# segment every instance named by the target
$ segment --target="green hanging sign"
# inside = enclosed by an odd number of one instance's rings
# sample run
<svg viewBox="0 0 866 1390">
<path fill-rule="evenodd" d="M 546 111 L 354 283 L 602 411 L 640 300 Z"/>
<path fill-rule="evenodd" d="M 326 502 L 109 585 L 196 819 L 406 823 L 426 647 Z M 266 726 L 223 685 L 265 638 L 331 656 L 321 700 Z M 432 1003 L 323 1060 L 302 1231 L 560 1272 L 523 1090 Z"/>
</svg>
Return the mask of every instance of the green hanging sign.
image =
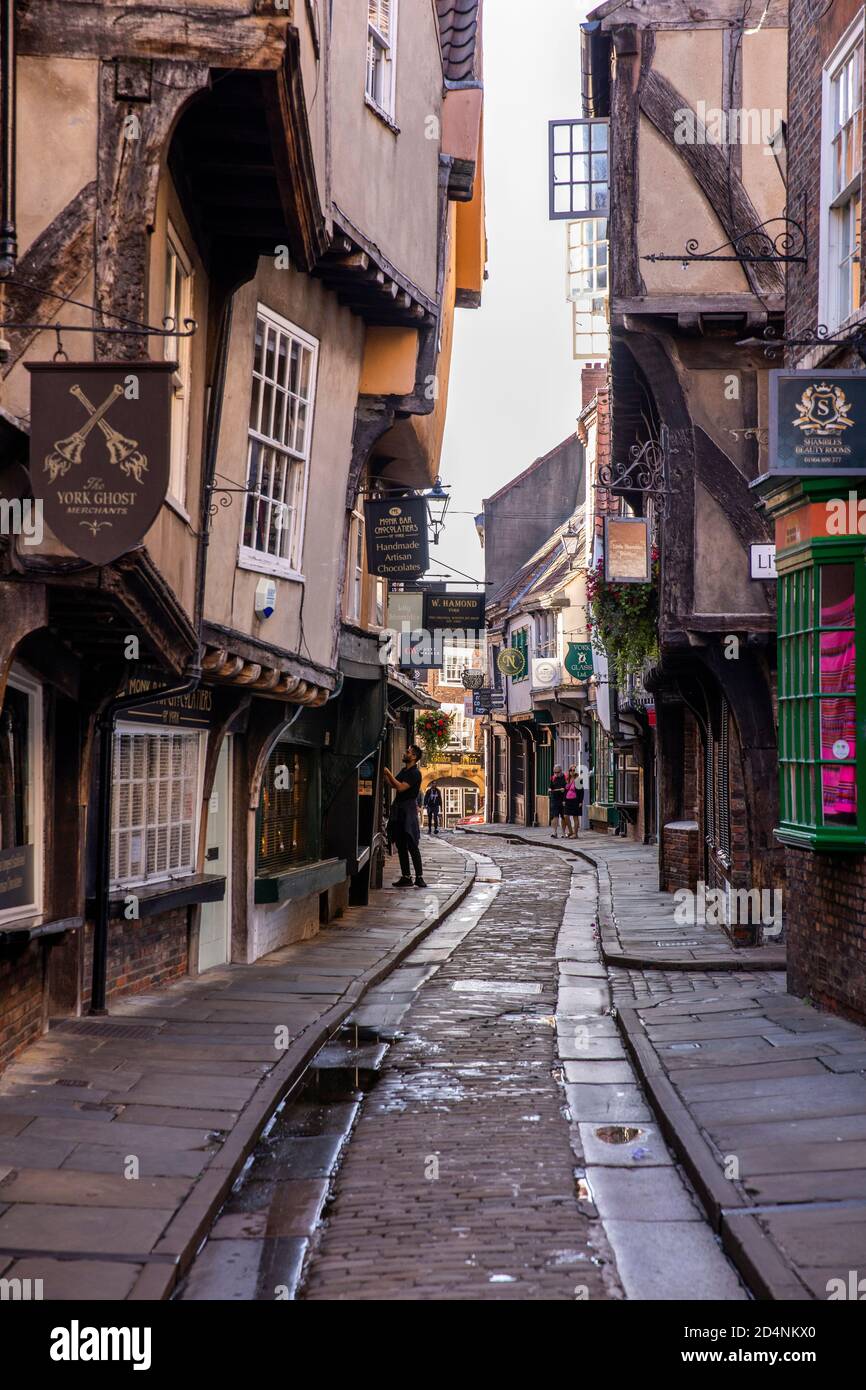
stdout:
<svg viewBox="0 0 866 1390">
<path fill-rule="evenodd" d="M 566 670 L 575 680 L 584 681 L 589 679 L 593 674 L 593 649 L 591 643 L 578 643 L 570 642 L 564 663 Z"/>
</svg>

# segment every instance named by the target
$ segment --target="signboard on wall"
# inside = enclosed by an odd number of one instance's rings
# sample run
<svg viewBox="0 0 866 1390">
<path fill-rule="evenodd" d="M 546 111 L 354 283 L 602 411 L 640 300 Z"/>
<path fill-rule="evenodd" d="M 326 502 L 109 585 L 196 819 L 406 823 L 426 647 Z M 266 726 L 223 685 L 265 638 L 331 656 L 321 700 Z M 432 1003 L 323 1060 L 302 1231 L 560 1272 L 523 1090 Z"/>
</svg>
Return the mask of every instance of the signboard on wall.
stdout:
<svg viewBox="0 0 866 1390">
<path fill-rule="evenodd" d="M 123 720 L 193 728 L 209 728 L 213 706 L 213 691 L 210 686 L 200 685 L 196 689 L 148 704 L 126 710 L 122 716 Z M 145 677 L 134 677 L 129 680 L 125 694 L 146 696 L 150 691 L 166 685 L 168 679 L 155 680 Z"/>
<path fill-rule="evenodd" d="M 866 477 L 866 372 L 849 370 L 831 371 L 817 370 L 813 371 L 792 371 L 776 370 L 769 373 L 770 387 L 769 473 L 816 476 L 852 473 Z"/>
<path fill-rule="evenodd" d="M 776 566 L 776 546 L 772 544 L 751 544 L 750 549 L 750 578 L 761 580 L 774 580 L 778 578 Z"/>
<path fill-rule="evenodd" d="M 485 626 L 485 594 L 476 591 L 460 592 L 428 592 L 424 592 L 424 616 L 423 627 L 428 631 L 444 629 L 453 630 L 471 630 L 480 631 Z"/>
<path fill-rule="evenodd" d="M 370 574 L 398 582 L 414 579 L 427 570 L 429 562 L 427 501 L 422 497 L 408 497 L 400 499 L 368 499 L 364 504 L 367 563 Z"/>
<path fill-rule="evenodd" d="M 650 547 L 648 521 L 644 518 L 609 517 L 605 518 L 604 547 L 605 575 L 606 582 L 649 584 L 651 580 Z"/>
<path fill-rule="evenodd" d="M 45 521 L 60 541 L 75 554 L 95 564 L 105 564 L 139 545 L 157 516 L 165 498 L 169 479 L 172 376 L 177 364 L 160 361 L 115 363 L 27 362 L 31 378 L 30 476 L 34 498 L 42 502 Z"/>
</svg>

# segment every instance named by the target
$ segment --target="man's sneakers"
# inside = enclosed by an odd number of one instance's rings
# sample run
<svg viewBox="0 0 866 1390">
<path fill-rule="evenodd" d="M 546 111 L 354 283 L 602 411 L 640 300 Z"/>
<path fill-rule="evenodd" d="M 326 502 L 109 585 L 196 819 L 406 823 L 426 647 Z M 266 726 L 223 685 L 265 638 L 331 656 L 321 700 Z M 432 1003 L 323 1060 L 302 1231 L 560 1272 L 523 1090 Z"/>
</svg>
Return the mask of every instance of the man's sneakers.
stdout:
<svg viewBox="0 0 866 1390">
<path fill-rule="evenodd" d="M 426 882 L 423 878 L 419 878 L 415 880 L 415 888 L 421 889 L 423 888 L 427 888 L 428 886 Z"/>
<path fill-rule="evenodd" d="M 395 888 L 401 888 L 413 886 L 413 882 L 410 877 L 402 876 L 391 885 Z"/>
</svg>

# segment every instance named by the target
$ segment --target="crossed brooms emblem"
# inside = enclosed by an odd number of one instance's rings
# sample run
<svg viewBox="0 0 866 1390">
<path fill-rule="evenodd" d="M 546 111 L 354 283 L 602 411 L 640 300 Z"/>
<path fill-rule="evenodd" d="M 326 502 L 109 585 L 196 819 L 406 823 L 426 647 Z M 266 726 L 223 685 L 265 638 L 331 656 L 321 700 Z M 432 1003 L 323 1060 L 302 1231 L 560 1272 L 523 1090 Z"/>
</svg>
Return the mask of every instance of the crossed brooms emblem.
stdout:
<svg viewBox="0 0 866 1390">
<path fill-rule="evenodd" d="M 78 399 L 88 412 L 89 418 L 81 427 L 70 435 L 54 443 L 52 451 L 45 457 L 44 468 L 49 473 L 51 482 L 66 474 L 73 465 L 79 465 L 82 461 L 88 436 L 97 425 L 105 438 L 110 463 L 140 483 L 148 467 L 147 458 L 140 450 L 138 441 L 124 436 L 107 422 L 105 417 L 117 398 L 123 393 L 123 387 L 117 383 L 99 407 L 94 407 L 78 384 L 69 387 L 70 393 Z"/>
</svg>

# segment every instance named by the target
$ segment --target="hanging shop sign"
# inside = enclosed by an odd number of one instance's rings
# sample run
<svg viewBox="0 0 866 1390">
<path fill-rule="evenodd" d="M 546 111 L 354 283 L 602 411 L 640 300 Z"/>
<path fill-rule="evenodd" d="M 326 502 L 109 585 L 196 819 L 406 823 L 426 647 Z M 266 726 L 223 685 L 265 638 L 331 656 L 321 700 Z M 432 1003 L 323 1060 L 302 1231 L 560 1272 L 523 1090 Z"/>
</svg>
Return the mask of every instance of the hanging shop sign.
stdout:
<svg viewBox="0 0 866 1390">
<path fill-rule="evenodd" d="M 213 691 L 210 686 L 201 685 L 193 690 L 124 711 L 122 718 L 129 721 L 190 728 L 209 729 L 213 710 Z M 167 685 L 167 679 L 152 679 L 144 677 L 132 677 L 129 682 L 125 694 L 146 696 L 150 691 Z"/>
<path fill-rule="evenodd" d="M 95 564 L 105 564 L 139 545 L 157 516 L 165 498 L 169 481 L 172 375 L 177 365 L 171 362 L 79 363 L 49 361 L 26 364 L 31 374 L 30 478 L 34 497 L 42 502 L 45 520 L 58 539 L 75 554 Z"/>
<path fill-rule="evenodd" d="M 409 497 L 400 499 L 371 499 L 364 502 L 365 526 L 368 570 L 371 574 L 397 582 L 414 579 L 428 568 L 429 558 L 427 525 L 428 517 L 426 500 L 422 497 Z"/>
<path fill-rule="evenodd" d="M 522 677 L 526 671 L 526 656 L 523 650 L 517 647 L 503 647 L 497 657 L 497 667 L 501 674 L 514 678 Z"/>
<path fill-rule="evenodd" d="M 649 529 L 647 519 L 640 518 L 605 517 L 604 543 L 605 577 L 606 582 L 647 584 L 651 582 L 651 571 Z"/>
<path fill-rule="evenodd" d="M 848 370 L 827 372 L 820 369 L 814 372 L 774 370 L 770 372 L 769 472 L 802 475 L 866 474 L 866 372 Z"/>
<path fill-rule="evenodd" d="M 564 661 L 565 669 L 573 679 L 580 681 L 588 680 L 593 674 L 593 649 L 591 643 L 579 643 L 569 642 L 566 656 Z"/>
<path fill-rule="evenodd" d="M 0 911 L 29 905 L 35 901 L 34 848 L 33 844 L 28 844 L 0 850 Z"/>
<path fill-rule="evenodd" d="M 465 690 L 473 692 L 478 691 L 484 686 L 485 676 L 484 671 L 480 670 L 464 669 L 461 674 L 462 683 Z"/>
<path fill-rule="evenodd" d="M 495 709 L 505 708 L 505 693 L 486 686 L 472 691 L 473 717 L 482 717 L 490 713 Z"/>
<path fill-rule="evenodd" d="M 428 631 L 444 629 L 452 630 L 469 630 L 478 631 L 484 628 L 485 620 L 485 597 L 483 593 L 475 592 L 428 592 L 424 592 L 424 618 L 423 627 Z"/>
</svg>

